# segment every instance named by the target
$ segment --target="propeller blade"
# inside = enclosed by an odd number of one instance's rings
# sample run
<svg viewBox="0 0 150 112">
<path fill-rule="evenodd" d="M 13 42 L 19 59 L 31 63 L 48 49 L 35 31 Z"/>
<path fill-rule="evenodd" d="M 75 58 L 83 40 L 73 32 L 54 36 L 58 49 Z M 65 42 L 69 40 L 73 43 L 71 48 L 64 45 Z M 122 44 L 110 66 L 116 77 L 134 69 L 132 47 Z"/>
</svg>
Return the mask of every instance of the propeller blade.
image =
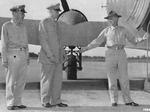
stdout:
<svg viewBox="0 0 150 112">
<path fill-rule="evenodd" d="M 68 11 L 69 11 L 69 7 L 67 1 L 65 0 L 61 0 L 61 2 L 63 9 L 65 12 Z"/>
</svg>

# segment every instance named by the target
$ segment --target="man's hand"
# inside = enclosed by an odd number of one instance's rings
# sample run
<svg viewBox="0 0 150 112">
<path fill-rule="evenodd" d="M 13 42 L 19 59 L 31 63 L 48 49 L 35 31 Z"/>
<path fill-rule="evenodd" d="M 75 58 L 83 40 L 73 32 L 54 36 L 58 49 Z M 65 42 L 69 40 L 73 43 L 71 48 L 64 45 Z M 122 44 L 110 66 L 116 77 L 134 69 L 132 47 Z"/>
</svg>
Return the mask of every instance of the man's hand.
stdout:
<svg viewBox="0 0 150 112">
<path fill-rule="evenodd" d="M 8 61 L 4 61 L 3 63 L 2 61 L 2 66 L 6 68 L 8 68 Z"/>
<path fill-rule="evenodd" d="M 149 38 L 149 33 L 146 32 L 143 37 L 138 38 L 135 45 L 137 45 L 137 44 L 146 40 Z"/>
<path fill-rule="evenodd" d="M 143 37 L 143 40 L 145 40 L 149 38 L 149 33 L 146 32 Z"/>
<path fill-rule="evenodd" d="M 87 51 L 87 47 L 82 47 L 80 51 L 82 53 L 86 51 Z"/>
<path fill-rule="evenodd" d="M 57 58 L 54 56 L 49 57 L 47 58 L 51 61 L 50 62 L 54 63 L 58 63 L 59 62 Z"/>
</svg>

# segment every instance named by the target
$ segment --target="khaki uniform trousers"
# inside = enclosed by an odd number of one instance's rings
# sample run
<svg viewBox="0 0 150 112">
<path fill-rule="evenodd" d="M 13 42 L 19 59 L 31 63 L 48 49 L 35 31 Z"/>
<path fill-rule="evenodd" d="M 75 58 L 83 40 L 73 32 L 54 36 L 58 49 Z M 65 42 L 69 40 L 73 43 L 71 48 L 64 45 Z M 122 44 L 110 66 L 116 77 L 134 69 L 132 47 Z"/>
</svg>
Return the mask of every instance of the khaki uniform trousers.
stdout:
<svg viewBox="0 0 150 112">
<path fill-rule="evenodd" d="M 7 106 L 15 106 L 22 105 L 22 101 L 21 100 L 23 91 L 25 86 L 27 71 L 27 53 L 25 51 L 15 50 L 10 50 L 8 53 L 8 66 L 6 80 L 6 100 Z"/>
<path fill-rule="evenodd" d="M 49 103 L 53 105 L 55 105 L 61 103 L 61 94 L 62 78 L 62 74 L 63 76 L 62 69 L 62 63 L 54 64 L 55 63 L 46 64 L 42 63 L 42 67 L 41 72 L 42 70 L 41 79 L 41 101 L 42 105 L 44 103 Z"/>
<path fill-rule="evenodd" d="M 127 65 L 127 61 L 126 54 L 124 49 L 119 50 L 115 50 L 108 48 L 106 51 L 106 67 L 108 80 L 109 86 L 109 91 L 111 103 L 117 103 L 118 101 L 118 92 L 117 83 L 117 79 L 119 79 L 120 87 L 121 85 L 121 90 L 123 97 L 124 102 L 127 103 L 132 102 L 132 100 L 130 96 L 129 89 L 129 84 Z"/>
</svg>

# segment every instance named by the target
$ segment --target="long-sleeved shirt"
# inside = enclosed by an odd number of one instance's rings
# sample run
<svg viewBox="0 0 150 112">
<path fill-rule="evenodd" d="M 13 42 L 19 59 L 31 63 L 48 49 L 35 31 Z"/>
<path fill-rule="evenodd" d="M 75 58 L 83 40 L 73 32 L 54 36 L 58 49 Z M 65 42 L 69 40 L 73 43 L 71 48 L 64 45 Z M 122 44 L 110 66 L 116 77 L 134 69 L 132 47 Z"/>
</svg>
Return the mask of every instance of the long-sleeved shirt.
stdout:
<svg viewBox="0 0 150 112">
<path fill-rule="evenodd" d="M 41 46 L 41 48 L 39 56 L 39 62 L 47 63 L 48 61 L 48 64 L 50 60 L 47 60 L 47 58 L 51 58 L 53 56 L 57 58 L 57 59 L 62 61 L 62 55 L 63 47 L 61 45 L 61 39 L 59 33 L 59 26 L 58 22 L 54 20 L 51 18 L 46 18 L 40 22 L 39 27 L 39 38 Z"/>
<path fill-rule="evenodd" d="M 25 48 L 28 50 L 28 39 L 26 27 L 25 28 L 24 24 L 18 25 L 20 26 L 16 25 L 16 23 L 12 20 L 10 21 L 9 21 L 3 24 L 1 33 L 1 37 L 2 51 L 2 61 L 5 62 L 7 61 L 7 57 L 8 51 L 12 49 Z"/>
<path fill-rule="evenodd" d="M 137 38 L 130 33 L 127 29 L 122 26 L 118 26 L 114 27 L 115 26 L 110 26 L 106 28 L 99 34 L 99 35 L 96 39 L 91 42 L 87 47 L 88 50 L 99 46 L 105 41 L 106 41 L 106 46 L 110 46 L 109 47 L 116 45 L 121 45 L 125 46 L 127 41 L 127 40 L 133 44 L 136 45 L 137 43 L 142 41 L 144 39 L 140 38 Z"/>
</svg>

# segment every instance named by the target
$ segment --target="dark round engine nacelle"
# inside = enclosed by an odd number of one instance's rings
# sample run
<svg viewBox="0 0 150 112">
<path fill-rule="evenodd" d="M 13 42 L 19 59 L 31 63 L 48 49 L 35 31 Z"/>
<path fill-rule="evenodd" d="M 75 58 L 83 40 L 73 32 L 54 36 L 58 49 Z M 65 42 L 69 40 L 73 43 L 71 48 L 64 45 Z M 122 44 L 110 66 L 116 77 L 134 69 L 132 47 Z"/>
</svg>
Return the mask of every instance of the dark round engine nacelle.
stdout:
<svg viewBox="0 0 150 112">
<path fill-rule="evenodd" d="M 86 17 L 83 13 L 79 11 L 74 9 L 70 9 L 69 11 L 65 11 L 60 14 L 58 18 L 58 21 L 62 21 L 67 24 L 73 25 L 87 21 L 88 21 Z"/>
</svg>

